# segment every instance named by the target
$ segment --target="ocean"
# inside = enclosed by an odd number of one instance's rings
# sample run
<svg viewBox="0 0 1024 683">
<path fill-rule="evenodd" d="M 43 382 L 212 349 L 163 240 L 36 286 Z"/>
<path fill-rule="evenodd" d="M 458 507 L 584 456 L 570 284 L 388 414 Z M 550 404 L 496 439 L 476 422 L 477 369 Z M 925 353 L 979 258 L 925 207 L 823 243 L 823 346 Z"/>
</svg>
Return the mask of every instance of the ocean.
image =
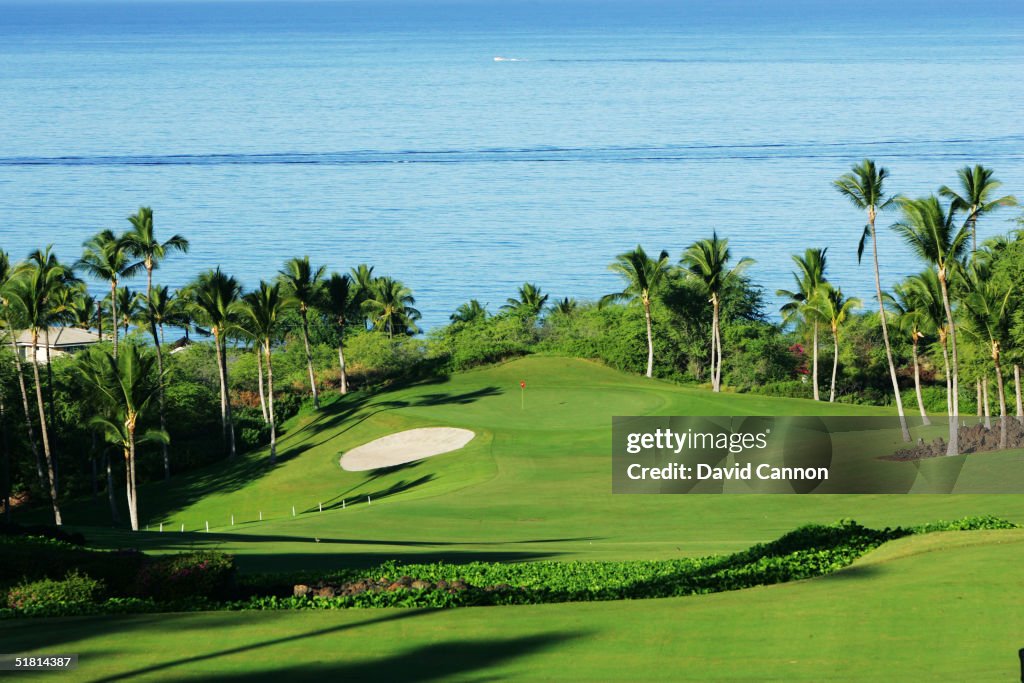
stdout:
<svg viewBox="0 0 1024 683">
<path fill-rule="evenodd" d="M 830 182 L 867 156 L 891 170 L 890 190 L 916 196 L 955 182 L 958 167 L 979 162 L 993 168 L 1008 192 L 1024 197 L 1024 134 L 1019 86 L 1024 67 L 1024 3 L 876 2 L 853 5 L 805 0 L 696 2 L 354 0 L 350 1 L 0 2 L 0 246 L 16 260 L 49 243 L 65 261 L 78 258 L 83 240 L 101 228 L 125 229 L 138 206 L 153 206 L 159 235 L 183 233 L 194 245 L 189 255 L 174 255 L 159 269 L 157 282 L 179 287 L 201 270 L 219 265 L 250 287 L 273 276 L 287 257 L 306 255 L 336 271 L 365 262 L 411 286 L 426 330 L 444 323 L 459 304 L 476 297 L 493 312 L 527 280 L 552 296 L 593 300 L 620 287 L 606 264 L 637 244 L 678 257 L 688 244 L 715 231 L 729 238 L 734 254 L 758 260 L 749 273 L 777 311 L 776 289 L 792 286 L 790 255 L 810 246 L 829 247 L 829 277 L 849 294 L 872 300 L 871 266 L 855 259 L 864 217 L 834 191 Z M 887 227 L 894 217 L 881 217 L 882 282 L 890 283 L 920 268 Z M 982 237 L 1009 230 L 1019 208 L 986 216 L 979 228 Z"/>
</svg>

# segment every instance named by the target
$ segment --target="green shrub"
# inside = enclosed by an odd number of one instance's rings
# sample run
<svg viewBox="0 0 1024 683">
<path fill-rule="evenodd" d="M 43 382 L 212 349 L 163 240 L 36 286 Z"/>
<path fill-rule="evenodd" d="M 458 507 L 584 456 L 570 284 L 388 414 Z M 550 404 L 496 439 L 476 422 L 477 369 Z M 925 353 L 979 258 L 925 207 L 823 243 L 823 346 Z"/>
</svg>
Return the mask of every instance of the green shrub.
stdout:
<svg viewBox="0 0 1024 683">
<path fill-rule="evenodd" d="M 235 569 L 233 557 L 227 554 L 211 551 L 189 553 L 165 556 L 149 559 L 138 573 L 135 583 L 135 592 L 138 597 L 151 598 L 160 601 L 171 601 L 195 598 L 224 598 L 233 584 Z"/>
<path fill-rule="evenodd" d="M 70 571 L 75 570 L 104 582 L 113 589 L 131 585 L 144 559 L 143 554 L 129 549 L 115 552 L 90 550 L 60 541 L 37 537 L 17 536 L 0 536 L 0 588 L 9 587 L 20 581 L 33 581 L 45 579 L 58 580 Z"/>
<path fill-rule="evenodd" d="M 25 610 L 33 608 L 47 608 L 72 607 L 96 603 L 105 592 L 105 586 L 103 582 L 72 570 L 62 580 L 46 579 L 21 583 L 8 591 L 6 603 L 8 608 L 16 610 Z"/>
</svg>

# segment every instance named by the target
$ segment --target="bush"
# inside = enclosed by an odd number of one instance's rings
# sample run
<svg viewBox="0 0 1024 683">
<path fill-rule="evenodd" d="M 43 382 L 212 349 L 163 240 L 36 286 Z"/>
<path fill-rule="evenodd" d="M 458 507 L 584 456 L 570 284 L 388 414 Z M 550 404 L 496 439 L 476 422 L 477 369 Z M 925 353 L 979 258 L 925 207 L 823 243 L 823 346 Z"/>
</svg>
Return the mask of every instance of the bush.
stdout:
<svg viewBox="0 0 1024 683">
<path fill-rule="evenodd" d="M 29 610 L 35 608 L 59 608 L 93 604 L 101 598 L 105 591 L 104 582 L 79 573 L 77 570 L 72 570 L 62 579 L 57 580 L 49 579 L 21 583 L 8 591 L 7 598 L 7 607 L 16 610 Z"/>
<path fill-rule="evenodd" d="M 39 537 L 19 536 L 0 536 L 0 588 L 10 586 L 20 581 L 33 581 L 45 579 L 57 580 L 73 569 L 102 581 L 111 587 L 131 586 L 145 557 L 137 551 L 127 550 L 110 552 L 90 550 L 59 541 Z"/>
<path fill-rule="evenodd" d="M 197 552 L 159 557 L 148 560 L 139 572 L 135 584 L 135 592 L 138 597 L 151 598 L 160 601 L 172 601 L 196 598 L 224 598 L 234 583 L 235 567 L 233 557 L 227 554 L 211 551 Z"/>
<path fill-rule="evenodd" d="M 85 537 L 80 532 L 68 532 L 58 527 L 50 525 L 32 525 L 26 526 L 15 523 L 5 524 L 0 524 L 0 536 L 32 536 L 46 538 L 80 546 L 85 544 Z"/>
</svg>

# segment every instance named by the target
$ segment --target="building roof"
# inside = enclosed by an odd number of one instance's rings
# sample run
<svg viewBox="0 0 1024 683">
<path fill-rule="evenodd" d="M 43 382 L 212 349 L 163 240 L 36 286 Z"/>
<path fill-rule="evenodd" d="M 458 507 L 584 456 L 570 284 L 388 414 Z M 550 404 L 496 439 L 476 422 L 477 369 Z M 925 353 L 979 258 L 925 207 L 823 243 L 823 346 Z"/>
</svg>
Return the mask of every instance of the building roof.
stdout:
<svg viewBox="0 0 1024 683">
<path fill-rule="evenodd" d="M 78 328 L 68 327 L 50 327 L 48 331 L 48 341 L 50 348 L 72 347 L 93 344 L 100 341 L 100 336 L 96 333 Z M 25 330 L 17 334 L 16 341 L 17 346 L 31 346 L 31 334 L 29 330 Z M 40 331 L 38 341 L 39 347 L 47 345 L 47 331 Z"/>
</svg>

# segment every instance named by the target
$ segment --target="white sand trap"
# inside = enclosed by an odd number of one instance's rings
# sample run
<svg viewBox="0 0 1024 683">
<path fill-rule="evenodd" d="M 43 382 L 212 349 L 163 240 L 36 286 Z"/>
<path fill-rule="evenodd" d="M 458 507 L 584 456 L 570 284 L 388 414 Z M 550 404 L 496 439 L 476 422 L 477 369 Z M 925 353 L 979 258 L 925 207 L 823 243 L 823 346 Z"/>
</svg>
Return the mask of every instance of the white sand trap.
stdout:
<svg viewBox="0 0 1024 683">
<path fill-rule="evenodd" d="M 341 468 L 350 471 L 363 471 L 394 466 L 461 449 L 474 438 L 475 432 L 465 429 L 436 427 L 434 428 L 418 428 L 395 433 L 375 440 L 352 449 L 344 454 L 340 460 Z"/>
</svg>

